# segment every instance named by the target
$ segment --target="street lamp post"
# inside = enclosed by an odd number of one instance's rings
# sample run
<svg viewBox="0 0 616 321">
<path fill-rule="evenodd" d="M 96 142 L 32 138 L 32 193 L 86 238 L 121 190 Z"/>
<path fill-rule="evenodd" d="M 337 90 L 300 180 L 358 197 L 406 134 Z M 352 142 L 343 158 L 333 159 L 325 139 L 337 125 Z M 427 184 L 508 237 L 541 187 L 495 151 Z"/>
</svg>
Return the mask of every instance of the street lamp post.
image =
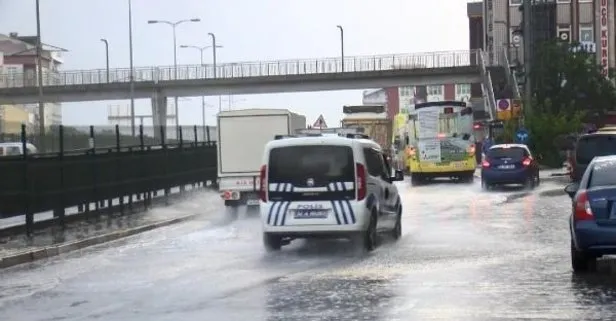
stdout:
<svg viewBox="0 0 616 321">
<path fill-rule="evenodd" d="M 341 54 L 342 72 L 344 72 L 345 67 L 345 63 L 344 44 L 344 30 L 342 26 L 341 25 L 337 25 L 337 29 L 338 28 L 340 32 L 340 36 Z"/>
<path fill-rule="evenodd" d="M 109 56 L 109 47 L 108 40 L 103 38 L 99 40 L 101 40 L 104 43 L 105 47 L 106 66 L 106 82 L 110 82 L 110 75 Z"/>
<path fill-rule="evenodd" d="M 189 48 L 198 50 L 200 53 L 200 64 L 202 67 L 205 66 L 204 61 L 204 51 L 208 49 L 213 46 L 205 46 L 199 47 L 201 46 L 187 45 L 180 45 L 180 48 Z M 205 96 L 202 96 L 202 120 L 203 128 L 205 128 L 206 124 L 206 109 Z M 217 46 L 218 48 L 222 48 L 222 46 Z"/>
<path fill-rule="evenodd" d="M 523 28 L 524 36 L 523 40 L 524 66 L 525 75 L 524 92 L 524 108 L 527 113 L 531 110 L 532 90 L 531 79 L 530 74 L 533 62 L 531 58 L 533 37 L 532 22 L 533 15 L 531 10 L 533 9 L 534 1 L 532 0 L 525 0 L 523 3 L 523 20 L 524 24 Z"/>
<path fill-rule="evenodd" d="M 135 113 L 134 83 L 134 71 L 133 48 L 133 43 L 132 20 L 132 1 L 128 0 L 128 18 L 129 40 L 129 66 L 130 70 L 129 83 L 130 101 L 131 123 L 131 133 L 133 137 L 136 136 Z"/>
<path fill-rule="evenodd" d="M 38 95 L 39 123 L 39 127 L 40 135 L 45 135 L 45 110 L 43 88 L 43 79 L 42 56 L 41 26 L 40 19 L 40 1 L 36 0 L 36 19 L 37 39 L 36 48 L 37 70 L 38 75 L 37 79 L 38 89 Z M 46 147 L 42 146 L 40 147 L 43 149 Z M 43 142 L 45 140 L 40 140 Z"/>
<path fill-rule="evenodd" d="M 176 29 L 178 25 L 188 22 L 198 22 L 202 21 L 198 18 L 193 18 L 191 19 L 187 19 L 175 21 L 175 22 L 163 20 L 149 20 L 147 24 L 166 24 L 172 27 L 173 33 L 173 44 L 174 52 L 173 50 L 174 60 L 174 79 L 177 80 L 177 46 Z M 175 96 L 174 98 L 176 122 L 177 138 L 179 138 L 179 115 L 178 100 L 178 96 Z"/>
<path fill-rule="evenodd" d="M 211 48 L 212 46 L 212 49 L 213 71 L 214 78 L 217 78 L 217 59 L 216 50 L 219 46 L 216 45 L 216 38 L 215 34 L 211 32 L 207 34 L 211 37 L 212 43 Z M 218 96 L 219 104 L 219 114 L 222 110 L 222 99 L 220 95 Z"/>
</svg>

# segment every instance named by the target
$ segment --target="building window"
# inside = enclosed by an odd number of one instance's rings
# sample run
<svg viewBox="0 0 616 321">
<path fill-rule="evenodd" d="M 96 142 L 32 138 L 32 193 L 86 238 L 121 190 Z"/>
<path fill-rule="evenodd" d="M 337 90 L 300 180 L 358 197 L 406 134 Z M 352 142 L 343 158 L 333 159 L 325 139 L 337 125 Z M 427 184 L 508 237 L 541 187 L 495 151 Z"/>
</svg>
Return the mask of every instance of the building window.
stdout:
<svg viewBox="0 0 616 321">
<path fill-rule="evenodd" d="M 595 0 L 578 0 L 578 3 L 591 3 Z"/>
<path fill-rule="evenodd" d="M 579 29 L 579 40 L 581 43 L 592 42 L 594 43 L 594 29 L 592 25 L 590 24 L 580 24 Z"/>
<path fill-rule="evenodd" d="M 431 96 L 442 95 L 443 91 L 443 86 L 441 85 L 438 85 L 434 86 L 427 86 L 427 94 Z"/>
<path fill-rule="evenodd" d="M 556 35 L 559 40 L 565 42 L 571 42 L 571 26 L 567 25 L 559 25 L 557 29 L 557 35 Z"/>
<path fill-rule="evenodd" d="M 406 97 L 413 96 L 413 87 L 401 87 L 399 88 L 400 94 L 400 96 Z"/>
<path fill-rule="evenodd" d="M 16 66 L 5 66 L 6 74 L 14 75 L 15 74 L 20 74 L 22 69 Z"/>
<path fill-rule="evenodd" d="M 509 4 L 512 6 L 517 6 L 522 4 L 523 0 L 509 0 Z"/>
<path fill-rule="evenodd" d="M 557 3 L 569 3 L 572 1 L 570 0 L 557 0 Z"/>
<path fill-rule="evenodd" d="M 471 89 L 471 85 L 469 84 L 456 84 L 455 87 L 456 96 L 459 96 L 470 95 Z"/>
</svg>

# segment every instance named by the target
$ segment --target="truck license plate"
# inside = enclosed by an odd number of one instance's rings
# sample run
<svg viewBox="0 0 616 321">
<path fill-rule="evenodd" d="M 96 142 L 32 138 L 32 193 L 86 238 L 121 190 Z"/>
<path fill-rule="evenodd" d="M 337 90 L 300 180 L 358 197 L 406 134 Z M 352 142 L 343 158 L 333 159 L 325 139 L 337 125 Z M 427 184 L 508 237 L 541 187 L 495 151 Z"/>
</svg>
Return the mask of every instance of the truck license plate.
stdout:
<svg viewBox="0 0 616 321">
<path fill-rule="evenodd" d="M 259 200 L 254 200 L 250 199 L 252 200 L 247 200 L 247 203 L 246 204 L 250 206 L 259 205 Z"/>
</svg>

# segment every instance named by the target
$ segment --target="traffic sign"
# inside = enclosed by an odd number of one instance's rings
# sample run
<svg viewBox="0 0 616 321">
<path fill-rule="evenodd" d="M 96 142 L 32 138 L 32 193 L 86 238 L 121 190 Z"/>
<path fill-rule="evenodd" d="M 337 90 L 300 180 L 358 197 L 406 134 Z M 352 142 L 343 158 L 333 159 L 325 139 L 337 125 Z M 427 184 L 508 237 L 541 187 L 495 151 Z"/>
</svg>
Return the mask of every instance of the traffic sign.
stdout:
<svg viewBox="0 0 616 321">
<path fill-rule="evenodd" d="M 325 122 L 323 115 L 320 115 L 313 125 L 314 128 L 324 129 L 328 128 Z"/>
<path fill-rule="evenodd" d="M 504 111 L 508 110 L 510 106 L 508 99 L 500 99 L 497 103 L 499 110 Z"/>
<path fill-rule="evenodd" d="M 524 128 L 519 128 L 521 129 L 518 129 L 515 135 L 518 143 L 524 143 L 528 142 L 530 136 L 528 131 Z"/>
</svg>

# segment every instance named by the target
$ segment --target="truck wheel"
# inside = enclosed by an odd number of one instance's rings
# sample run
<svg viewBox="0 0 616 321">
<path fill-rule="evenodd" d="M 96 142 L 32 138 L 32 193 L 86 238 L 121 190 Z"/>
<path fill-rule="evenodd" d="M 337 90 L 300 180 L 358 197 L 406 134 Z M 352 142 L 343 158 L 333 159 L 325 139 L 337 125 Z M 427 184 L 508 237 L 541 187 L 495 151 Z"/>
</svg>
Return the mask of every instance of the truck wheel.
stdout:
<svg viewBox="0 0 616 321">
<path fill-rule="evenodd" d="M 246 209 L 246 215 L 251 217 L 254 216 L 258 216 L 260 213 L 260 207 L 258 206 L 247 206 Z"/>
<path fill-rule="evenodd" d="M 239 206 L 238 202 L 234 201 L 227 201 L 226 199 L 225 204 L 225 216 L 228 220 L 233 221 L 238 219 L 239 217 Z"/>
<path fill-rule="evenodd" d="M 263 243 L 265 248 L 267 252 L 271 252 L 278 251 L 281 249 L 282 245 L 282 237 L 277 235 L 273 235 L 268 233 L 263 233 Z"/>
</svg>

